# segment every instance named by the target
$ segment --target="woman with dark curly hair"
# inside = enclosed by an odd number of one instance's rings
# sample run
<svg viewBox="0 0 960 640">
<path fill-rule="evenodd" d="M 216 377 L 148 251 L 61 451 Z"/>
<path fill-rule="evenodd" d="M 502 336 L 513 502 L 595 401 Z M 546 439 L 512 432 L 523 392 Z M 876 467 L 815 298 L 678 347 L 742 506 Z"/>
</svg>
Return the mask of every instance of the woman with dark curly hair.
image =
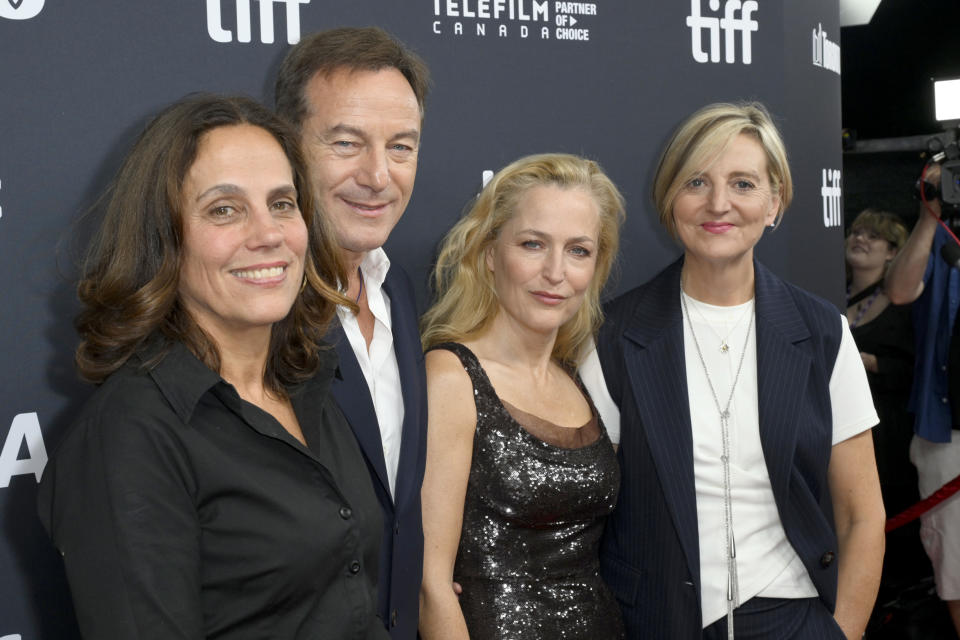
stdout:
<svg viewBox="0 0 960 640">
<path fill-rule="evenodd" d="M 374 611 L 380 513 L 359 449 L 329 391 L 337 356 L 320 341 L 337 304 L 350 305 L 335 286 L 346 280 L 326 225 L 317 214 L 305 164 L 292 133 L 266 109 L 249 99 L 199 95 L 174 103 L 153 120 L 130 151 L 111 187 L 102 224 L 89 249 L 78 290 L 83 309 L 75 321 L 82 340 L 75 357 L 82 376 L 100 385 L 63 441 L 40 486 L 40 516 L 64 560 L 82 634 L 86 638 L 386 638 Z"/>
</svg>

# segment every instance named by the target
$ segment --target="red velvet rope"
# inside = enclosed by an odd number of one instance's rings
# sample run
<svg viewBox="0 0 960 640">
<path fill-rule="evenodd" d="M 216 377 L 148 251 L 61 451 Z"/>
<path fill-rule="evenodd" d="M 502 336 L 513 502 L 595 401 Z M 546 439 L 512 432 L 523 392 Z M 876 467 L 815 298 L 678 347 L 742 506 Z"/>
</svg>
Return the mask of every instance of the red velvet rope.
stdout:
<svg viewBox="0 0 960 640">
<path fill-rule="evenodd" d="M 951 480 L 928 497 L 915 504 L 893 517 L 888 519 L 884 531 L 889 532 L 902 526 L 914 520 L 956 493 L 960 490 L 960 475 Z"/>
</svg>

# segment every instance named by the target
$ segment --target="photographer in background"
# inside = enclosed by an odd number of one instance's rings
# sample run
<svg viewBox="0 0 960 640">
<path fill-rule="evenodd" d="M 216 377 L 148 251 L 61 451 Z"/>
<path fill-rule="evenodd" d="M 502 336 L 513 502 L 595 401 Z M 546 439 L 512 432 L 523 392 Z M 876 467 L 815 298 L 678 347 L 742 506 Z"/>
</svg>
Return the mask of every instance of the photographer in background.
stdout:
<svg viewBox="0 0 960 640">
<path fill-rule="evenodd" d="M 956 241 L 941 219 L 941 210 L 955 210 L 955 198 L 942 196 L 938 187 L 941 181 L 941 165 L 932 162 L 921 177 L 921 204 L 918 221 L 902 251 L 896 256 L 887 273 L 885 290 L 893 304 L 906 304 L 912 302 L 916 344 L 916 366 L 909 408 L 915 415 L 914 435 L 910 447 L 910 458 L 917 468 L 920 496 L 927 497 L 960 473 L 960 329 L 957 325 L 957 311 L 960 304 L 960 269 L 956 268 Z M 955 627 L 960 635 L 960 494 L 956 494 L 921 517 L 921 539 L 933 566 L 938 596 L 946 601 Z M 953 178 L 957 162 L 949 162 L 942 168 Z M 948 190 L 950 196 L 956 196 L 951 179 Z M 940 257 L 944 248 L 953 259 Z"/>
</svg>

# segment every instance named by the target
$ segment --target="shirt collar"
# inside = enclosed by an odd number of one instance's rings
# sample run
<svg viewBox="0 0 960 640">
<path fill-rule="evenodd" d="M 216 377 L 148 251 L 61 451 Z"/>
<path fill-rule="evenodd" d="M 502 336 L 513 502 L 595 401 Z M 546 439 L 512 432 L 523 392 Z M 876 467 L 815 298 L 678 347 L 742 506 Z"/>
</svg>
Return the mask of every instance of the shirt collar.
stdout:
<svg viewBox="0 0 960 640">
<path fill-rule="evenodd" d="M 377 289 L 381 288 L 388 272 L 390 267 L 390 261 L 382 246 L 367 253 L 360 265 L 360 268 L 364 276 L 367 281 L 366 286 L 369 288 L 373 287 Z"/>
<path fill-rule="evenodd" d="M 169 349 L 159 362 L 148 372 L 181 421 L 188 423 L 196 407 L 202 397 L 220 383 L 235 393 L 234 389 L 220 375 L 209 368 L 202 362 L 181 342 L 177 341 Z M 320 364 L 315 375 L 303 383 L 287 389 L 288 394 L 292 397 L 310 392 L 310 395 L 325 396 L 338 370 L 338 357 L 335 349 L 325 344 L 320 346 Z M 149 356 L 138 357 L 142 364 Z"/>
<path fill-rule="evenodd" d="M 367 252 L 359 267 L 363 275 L 363 286 L 366 291 L 366 296 L 370 310 L 387 328 L 391 327 L 389 312 L 386 308 L 385 293 L 383 289 L 383 285 L 390 267 L 390 261 L 382 247 Z M 338 305 L 336 311 L 341 323 L 349 322 L 351 318 L 355 318 L 354 314 L 346 307 Z M 340 282 L 341 293 L 344 287 Z"/>
<path fill-rule="evenodd" d="M 169 349 L 159 362 L 150 370 L 149 374 L 180 419 L 185 423 L 189 421 L 196 406 L 202 396 L 222 380 L 220 376 L 205 365 L 181 342 L 177 341 Z"/>
</svg>

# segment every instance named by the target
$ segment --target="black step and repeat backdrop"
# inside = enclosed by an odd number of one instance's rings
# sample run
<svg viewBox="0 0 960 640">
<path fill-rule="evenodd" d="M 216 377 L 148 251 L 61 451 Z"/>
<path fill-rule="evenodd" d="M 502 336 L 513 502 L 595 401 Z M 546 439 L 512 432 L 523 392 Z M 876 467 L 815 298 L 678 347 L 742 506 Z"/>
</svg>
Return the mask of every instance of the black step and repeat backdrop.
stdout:
<svg viewBox="0 0 960 640">
<path fill-rule="evenodd" d="M 544 0 L 205 0 L 129 1 L 0 0 L 0 272 L 4 273 L 0 292 L 0 640 L 77 638 L 61 564 L 35 517 L 35 493 L 49 455 L 90 389 L 78 382 L 72 368 L 75 256 L 89 231 L 83 220 L 147 119 L 164 105 L 194 90 L 246 93 L 271 105 L 273 76 L 287 48 L 306 32 L 344 25 L 380 24 L 421 53 L 433 69 L 434 87 L 428 103 L 417 186 L 407 213 L 388 244 L 388 251 L 415 279 L 422 309 L 427 299 L 426 282 L 434 247 L 481 184 L 482 175 L 525 153 L 569 151 L 599 160 L 628 197 L 628 214 L 615 293 L 643 282 L 678 254 L 678 249 L 660 229 L 649 204 L 649 184 L 659 150 L 676 124 L 696 107 L 717 100 L 760 99 L 775 113 L 787 141 L 798 194 L 781 227 L 760 242 L 759 257 L 787 279 L 839 303 L 843 296 L 838 0 L 781 3 L 773 0 L 593 0 L 585 3 Z"/>
</svg>

